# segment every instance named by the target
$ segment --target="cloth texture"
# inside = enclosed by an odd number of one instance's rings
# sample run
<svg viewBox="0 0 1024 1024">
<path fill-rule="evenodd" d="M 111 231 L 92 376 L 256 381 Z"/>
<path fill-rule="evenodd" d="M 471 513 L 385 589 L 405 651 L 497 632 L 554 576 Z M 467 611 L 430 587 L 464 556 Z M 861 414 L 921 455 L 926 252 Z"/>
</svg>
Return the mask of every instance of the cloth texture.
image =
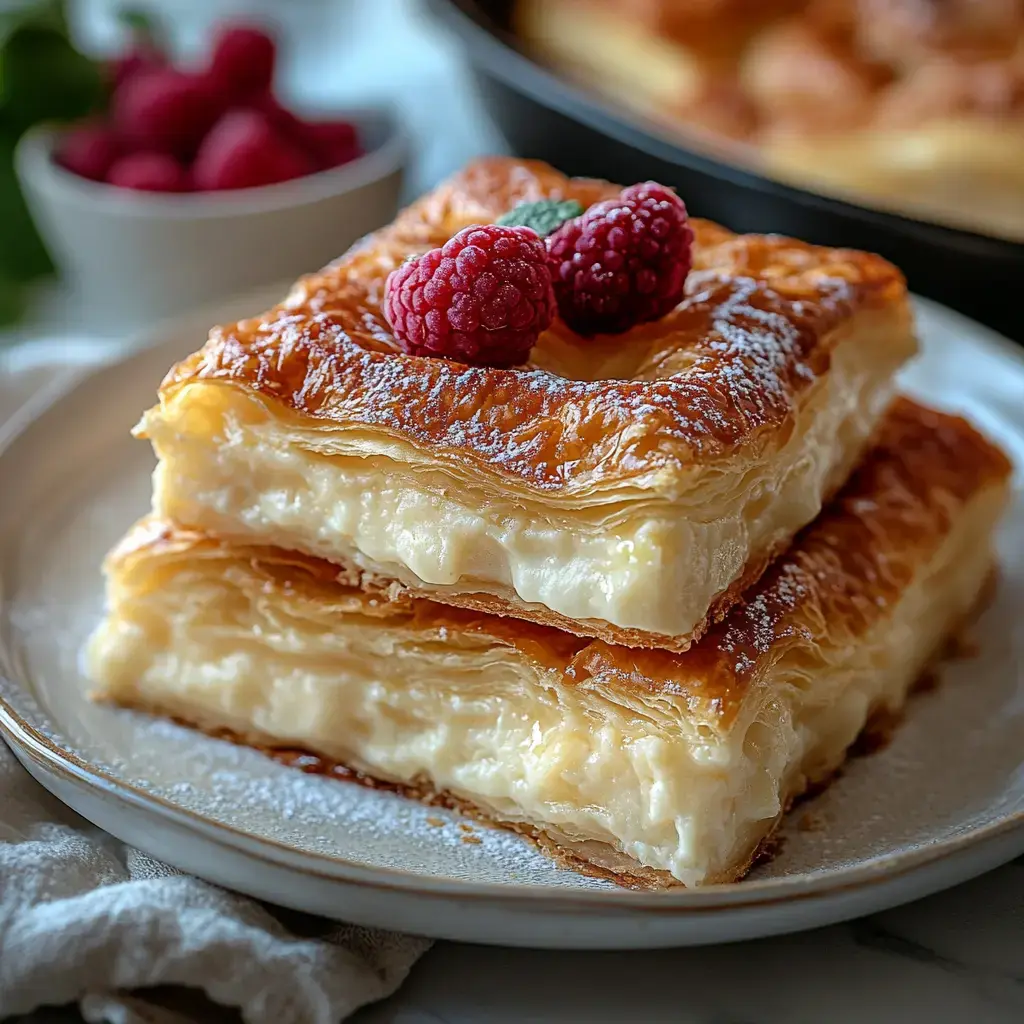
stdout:
<svg viewBox="0 0 1024 1024">
<path fill-rule="evenodd" d="M 248 1024 L 332 1024 L 394 991 L 429 944 L 428 940 L 336 923 L 258 903 L 182 873 L 120 843 L 72 812 L 38 785 L 0 741 L 0 1019 L 36 1008 L 77 1002 L 84 1020 L 114 1024 L 178 1024 L 194 1018 L 167 1005 L 158 986 L 182 986 L 203 991 L 215 1003 L 236 1008 Z M 80 343 L 72 361 L 63 346 L 45 348 L 32 344 L 0 353 L 0 436 L 6 423 L 26 416 L 90 360 Z M 117 354 L 112 345 L 98 345 L 93 352 L 96 361 Z"/>
</svg>

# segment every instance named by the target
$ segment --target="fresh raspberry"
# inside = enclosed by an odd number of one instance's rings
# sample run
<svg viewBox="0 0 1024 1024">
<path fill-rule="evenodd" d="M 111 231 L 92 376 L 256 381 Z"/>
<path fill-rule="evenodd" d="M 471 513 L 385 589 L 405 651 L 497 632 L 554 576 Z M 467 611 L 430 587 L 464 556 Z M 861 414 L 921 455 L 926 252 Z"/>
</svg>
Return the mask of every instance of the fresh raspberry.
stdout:
<svg viewBox="0 0 1024 1024">
<path fill-rule="evenodd" d="M 324 168 L 340 166 L 351 161 L 362 154 L 355 126 L 349 122 L 343 121 L 306 122 L 305 127 L 306 147 L 316 155 Z"/>
<path fill-rule="evenodd" d="M 281 104 L 272 93 L 266 93 L 252 100 L 251 107 L 265 116 L 275 131 L 311 156 L 321 170 L 342 165 L 361 155 L 362 151 L 355 126 L 348 121 L 304 121 Z"/>
<path fill-rule="evenodd" d="M 215 83 L 218 93 L 228 101 L 239 102 L 269 90 L 273 78 L 276 53 L 275 41 L 265 32 L 255 27 L 238 25 L 224 27 L 216 38 L 208 74 L 211 81 Z"/>
<path fill-rule="evenodd" d="M 279 101 L 272 91 L 268 91 L 253 98 L 245 105 L 265 116 L 272 128 L 281 135 L 300 147 L 306 148 L 305 132 L 307 127 L 306 123 Z"/>
<path fill-rule="evenodd" d="M 127 149 L 165 152 L 183 159 L 192 155 L 217 116 L 222 106 L 206 79 L 168 68 L 136 72 L 114 94 L 112 108 L 113 122 Z"/>
<path fill-rule="evenodd" d="M 473 365 L 507 368 L 525 362 L 540 333 L 549 327 L 555 314 L 555 303 L 543 240 L 530 228 L 481 225 L 464 228 L 442 247 L 410 260 L 389 274 L 385 291 L 385 315 L 403 349 L 413 355 L 442 357 Z"/>
<path fill-rule="evenodd" d="M 149 45 L 143 44 L 110 61 L 108 65 L 108 74 L 112 85 L 115 90 L 130 78 L 143 71 L 153 70 L 164 65 L 166 60 L 162 53 Z"/>
<path fill-rule="evenodd" d="M 652 181 L 624 189 L 618 198 L 593 205 L 584 214 L 562 225 L 546 240 L 559 313 L 568 326 L 579 334 L 620 333 L 639 323 L 660 319 L 672 310 L 682 298 L 685 280 L 692 265 L 692 233 L 684 203 L 673 191 Z"/>
<path fill-rule="evenodd" d="M 192 169 L 194 183 L 197 190 L 227 190 L 268 185 L 300 177 L 315 171 L 317 167 L 308 155 L 275 132 L 268 119 L 257 111 L 239 110 L 230 112 L 215 124 L 201 144 Z"/>
<path fill-rule="evenodd" d="M 188 175 L 184 168 L 169 154 L 143 151 L 127 155 L 116 161 L 109 170 L 106 180 L 110 184 L 124 188 L 144 191 L 161 192 L 180 192 L 187 191 L 189 187 Z"/>
<path fill-rule="evenodd" d="M 114 132 L 105 125 L 86 123 L 70 129 L 61 139 L 56 154 L 56 161 L 66 169 L 85 178 L 96 181 L 104 181 L 109 169 L 119 155 L 119 148 Z"/>
</svg>

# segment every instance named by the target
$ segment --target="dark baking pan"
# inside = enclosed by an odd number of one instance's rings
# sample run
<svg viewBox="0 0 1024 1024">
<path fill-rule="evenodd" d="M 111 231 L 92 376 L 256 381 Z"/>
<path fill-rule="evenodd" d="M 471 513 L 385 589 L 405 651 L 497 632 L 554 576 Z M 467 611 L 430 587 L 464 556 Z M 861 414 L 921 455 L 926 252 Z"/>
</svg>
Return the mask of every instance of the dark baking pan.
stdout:
<svg viewBox="0 0 1024 1024">
<path fill-rule="evenodd" d="M 651 178 L 675 186 L 694 212 L 740 231 L 777 232 L 821 243 L 872 250 L 885 255 L 904 270 L 913 289 L 956 308 L 1024 343 L 1024 298 L 1024 245 L 862 207 L 782 184 L 751 171 L 696 152 L 645 129 L 582 88 L 564 80 L 528 57 L 509 28 L 512 3 L 507 0 L 428 0 L 432 11 L 462 40 L 484 105 L 516 154 L 545 160 L 567 173 L 599 176 L 626 183 Z"/>
</svg>

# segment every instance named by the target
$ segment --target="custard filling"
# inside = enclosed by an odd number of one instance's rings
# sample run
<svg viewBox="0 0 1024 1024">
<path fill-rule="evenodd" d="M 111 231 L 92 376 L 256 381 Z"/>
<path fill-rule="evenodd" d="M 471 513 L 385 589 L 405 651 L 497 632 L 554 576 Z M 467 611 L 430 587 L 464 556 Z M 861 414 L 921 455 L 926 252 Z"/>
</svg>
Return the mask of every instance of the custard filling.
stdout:
<svg viewBox="0 0 1024 1024">
<path fill-rule="evenodd" d="M 467 474 L 458 475 L 401 442 L 363 430 L 320 431 L 287 420 L 258 397 L 217 382 L 193 382 L 146 415 L 141 425 L 160 458 L 154 479 L 154 511 L 158 516 L 226 538 L 266 543 L 357 566 L 377 576 L 397 580 L 443 602 L 446 594 L 484 594 L 549 610 L 581 623 L 596 622 L 673 637 L 685 637 L 700 626 L 716 598 L 742 577 L 747 566 L 779 548 L 819 512 L 823 499 L 848 476 L 892 395 L 891 375 L 906 355 L 904 345 L 855 332 L 836 346 L 829 371 L 811 385 L 787 437 L 773 453 L 742 453 L 721 464 L 693 469 L 689 489 L 663 493 L 658 480 L 640 481 L 571 501 L 497 486 Z"/>
<path fill-rule="evenodd" d="M 227 729 L 259 743 L 305 748 L 392 782 L 428 785 L 466 800 L 500 822 L 526 822 L 592 861 L 622 870 L 623 863 L 663 871 L 690 887 L 740 875 L 795 793 L 835 770 L 874 710 L 898 708 L 944 637 L 975 604 L 991 565 L 988 536 L 1003 503 L 1002 487 L 990 487 L 971 500 L 948 535 L 889 610 L 862 636 L 851 636 L 845 622 L 825 622 L 818 639 L 808 631 L 774 647 L 735 716 L 727 719 L 662 687 L 653 692 L 603 679 L 569 682 L 558 643 L 521 643 L 506 631 L 447 627 L 442 615 L 382 614 L 363 596 L 362 612 L 352 610 L 352 592 L 341 586 L 319 590 L 269 584 L 248 555 L 224 547 L 216 557 L 146 554 L 114 564 L 111 570 L 110 613 L 91 641 L 88 664 L 100 698 L 175 716 L 209 729 Z"/>
</svg>

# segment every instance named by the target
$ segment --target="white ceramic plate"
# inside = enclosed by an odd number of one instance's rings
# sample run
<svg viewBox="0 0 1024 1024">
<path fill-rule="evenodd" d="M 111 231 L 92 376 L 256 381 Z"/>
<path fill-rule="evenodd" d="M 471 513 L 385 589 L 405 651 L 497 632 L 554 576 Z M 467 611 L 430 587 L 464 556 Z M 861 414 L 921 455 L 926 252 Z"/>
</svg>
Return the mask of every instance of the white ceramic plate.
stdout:
<svg viewBox="0 0 1024 1024">
<path fill-rule="evenodd" d="M 270 304 L 271 296 L 261 294 L 160 330 L 145 350 L 79 381 L 65 396 L 24 412 L 0 454 L 0 727 L 27 768 L 58 797 L 118 837 L 199 876 L 288 906 L 363 923 L 470 941 L 556 947 L 622 948 L 707 943 L 819 926 L 912 899 L 975 875 L 1024 852 L 1024 638 L 1018 611 L 1024 601 L 1024 509 L 1018 478 L 1013 508 L 1000 535 L 1001 581 L 997 599 L 979 624 L 980 655 L 948 667 L 939 690 L 913 699 L 908 719 L 886 751 L 853 762 L 828 792 L 791 815 L 781 854 L 741 884 L 662 894 L 633 893 L 560 869 L 516 836 L 475 826 L 468 837 L 455 816 L 389 795 L 283 768 L 252 751 L 200 736 L 168 723 L 88 703 L 77 654 L 101 609 L 100 561 L 107 548 L 148 505 L 151 451 L 128 434 L 169 364 L 202 341 L 207 324 Z M 964 411 L 1024 465 L 1024 356 L 1009 343 L 937 305 L 920 304 L 925 354 L 906 375 L 906 387 L 935 404 Z"/>
</svg>

